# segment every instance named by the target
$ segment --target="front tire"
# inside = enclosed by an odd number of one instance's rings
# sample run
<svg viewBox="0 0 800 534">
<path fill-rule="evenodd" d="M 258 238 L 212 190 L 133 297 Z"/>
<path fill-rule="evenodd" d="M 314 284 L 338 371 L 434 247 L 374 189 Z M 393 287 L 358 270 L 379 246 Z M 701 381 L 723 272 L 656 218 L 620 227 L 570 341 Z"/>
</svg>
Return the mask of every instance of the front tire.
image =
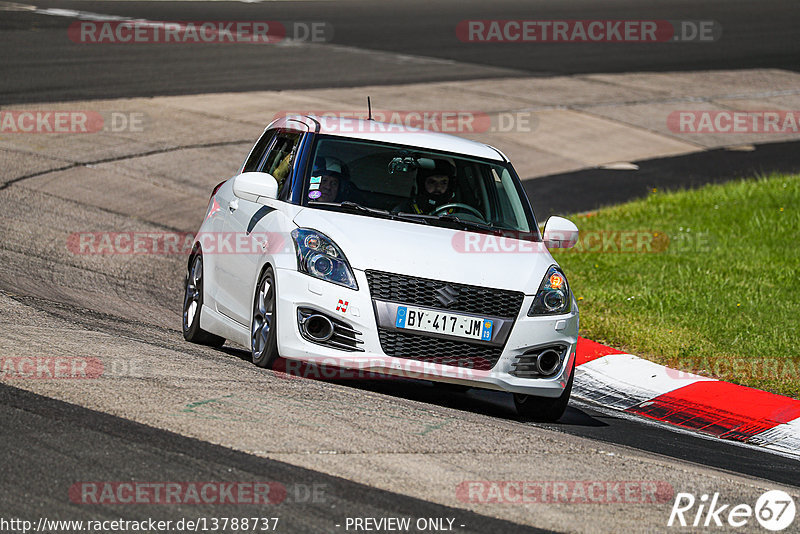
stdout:
<svg viewBox="0 0 800 534">
<path fill-rule="evenodd" d="M 192 259 L 186 280 L 183 310 L 182 329 L 185 340 L 194 343 L 206 345 L 218 348 L 224 344 L 225 338 L 215 335 L 200 328 L 200 319 L 203 303 L 203 264 L 202 255 L 199 251 Z"/>
<path fill-rule="evenodd" d="M 274 272 L 271 267 L 267 267 L 261 276 L 257 285 L 253 308 L 251 326 L 251 346 L 252 360 L 255 365 L 264 368 L 271 368 L 278 357 L 277 338 L 276 305 L 276 288 Z"/>
<path fill-rule="evenodd" d="M 574 363 L 573 365 L 570 377 L 564 390 L 560 396 L 556 398 L 547 398 L 521 394 L 513 394 L 514 402 L 518 415 L 528 419 L 540 422 L 555 422 L 559 420 L 566 410 L 571 393 L 575 371 Z"/>
</svg>

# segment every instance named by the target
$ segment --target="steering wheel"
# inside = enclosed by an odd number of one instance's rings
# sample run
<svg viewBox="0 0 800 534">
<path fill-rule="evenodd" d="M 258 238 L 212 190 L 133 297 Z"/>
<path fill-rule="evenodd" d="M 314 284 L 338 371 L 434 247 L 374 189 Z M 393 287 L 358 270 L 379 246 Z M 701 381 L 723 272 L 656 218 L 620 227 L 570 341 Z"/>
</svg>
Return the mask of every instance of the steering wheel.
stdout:
<svg viewBox="0 0 800 534">
<path fill-rule="evenodd" d="M 469 205 L 462 203 L 455 202 L 451 203 L 445 204 L 433 210 L 432 215 L 438 215 L 448 209 L 453 208 L 460 208 L 473 214 L 478 217 L 485 222 L 486 220 L 481 212 L 475 208 Z"/>
</svg>

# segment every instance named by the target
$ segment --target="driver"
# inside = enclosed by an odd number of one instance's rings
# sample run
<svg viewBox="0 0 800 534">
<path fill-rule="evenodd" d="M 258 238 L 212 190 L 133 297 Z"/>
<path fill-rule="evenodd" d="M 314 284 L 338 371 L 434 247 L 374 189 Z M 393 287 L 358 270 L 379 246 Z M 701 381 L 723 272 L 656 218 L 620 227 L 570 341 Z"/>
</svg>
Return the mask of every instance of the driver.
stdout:
<svg viewBox="0 0 800 534">
<path fill-rule="evenodd" d="M 338 202 L 342 200 L 344 195 L 349 174 L 347 167 L 340 159 L 333 157 L 318 157 L 315 161 L 314 168 L 312 172 L 312 182 L 308 197 L 312 200 L 320 202 Z"/>
<path fill-rule="evenodd" d="M 433 169 L 422 168 L 417 171 L 416 182 L 416 194 L 403 207 L 401 211 L 420 214 L 431 214 L 439 207 L 451 202 L 455 197 L 456 175 L 455 167 L 446 160 L 435 160 L 435 165 Z"/>
</svg>

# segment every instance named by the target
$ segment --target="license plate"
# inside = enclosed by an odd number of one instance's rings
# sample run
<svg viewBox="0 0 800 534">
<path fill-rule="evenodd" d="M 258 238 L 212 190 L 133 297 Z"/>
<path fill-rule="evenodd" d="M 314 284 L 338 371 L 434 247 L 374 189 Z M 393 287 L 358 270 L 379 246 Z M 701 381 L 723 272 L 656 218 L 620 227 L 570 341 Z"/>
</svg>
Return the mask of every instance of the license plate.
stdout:
<svg viewBox="0 0 800 534">
<path fill-rule="evenodd" d="M 443 334 L 484 341 L 491 341 L 493 323 L 491 319 L 478 318 L 446 312 L 428 310 L 407 306 L 397 306 L 396 324 L 397 328 Z"/>
</svg>

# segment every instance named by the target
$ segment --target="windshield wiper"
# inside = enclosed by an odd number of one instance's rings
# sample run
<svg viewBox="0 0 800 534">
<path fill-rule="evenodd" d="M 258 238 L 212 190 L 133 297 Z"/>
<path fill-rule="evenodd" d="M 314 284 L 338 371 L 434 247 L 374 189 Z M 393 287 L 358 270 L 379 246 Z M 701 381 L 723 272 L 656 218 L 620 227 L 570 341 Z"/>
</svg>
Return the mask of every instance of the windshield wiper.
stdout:
<svg viewBox="0 0 800 534">
<path fill-rule="evenodd" d="M 342 201 L 341 203 L 331 202 L 316 202 L 308 205 L 313 206 L 338 207 L 348 208 L 352 210 L 379 216 L 395 220 L 404 220 L 414 222 L 423 222 L 428 224 L 428 220 L 418 218 L 412 214 L 405 214 L 376 208 L 372 208 L 350 201 Z"/>
<path fill-rule="evenodd" d="M 504 229 L 493 225 L 465 220 L 453 214 L 443 214 L 435 218 L 436 220 L 449 221 L 462 225 L 467 228 L 476 229 L 493 232 L 500 232 Z"/>
<path fill-rule="evenodd" d="M 367 213 L 378 214 L 386 216 L 391 216 L 391 213 L 387 210 L 383 210 L 375 208 L 371 208 L 351 201 L 342 201 L 339 206 L 346 207 Z"/>
<path fill-rule="evenodd" d="M 397 211 L 393 211 L 390 213 L 398 219 L 413 222 L 421 222 L 426 224 L 430 224 L 430 221 L 436 219 L 436 217 L 428 215 Z"/>
<path fill-rule="evenodd" d="M 426 224 L 430 224 L 426 215 L 425 218 L 419 218 L 413 214 L 408 214 L 401 212 L 391 211 L 374 208 L 370 208 L 351 201 L 343 201 L 340 206 L 349 207 L 356 210 L 388 217 L 394 220 L 403 220 L 413 222 L 423 222 Z"/>
<path fill-rule="evenodd" d="M 392 214 L 388 211 L 364 206 L 355 202 L 349 201 L 342 201 L 341 203 L 337 202 L 317 202 L 309 203 L 309 207 L 321 206 L 328 207 L 335 207 L 348 208 L 352 210 L 381 216 L 389 218 L 392 218 Z"/>
</svg>

